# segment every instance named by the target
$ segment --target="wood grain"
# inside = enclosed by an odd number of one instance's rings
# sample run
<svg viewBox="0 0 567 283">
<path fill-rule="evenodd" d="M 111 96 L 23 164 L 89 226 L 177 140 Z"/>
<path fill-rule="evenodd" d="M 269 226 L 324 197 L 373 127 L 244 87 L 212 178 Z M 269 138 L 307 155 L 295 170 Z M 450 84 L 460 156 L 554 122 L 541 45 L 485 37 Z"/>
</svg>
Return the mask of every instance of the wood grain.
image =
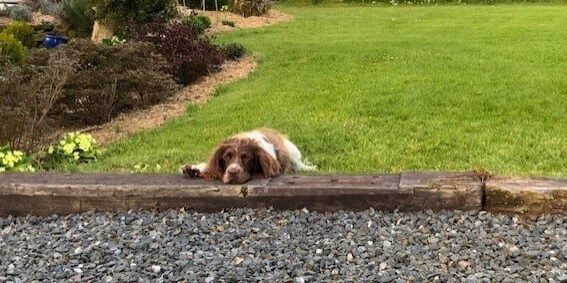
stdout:
<svg viewBox="0 0 567 283">
<path fill-rule="evenodd" d="M 289 175 L 268 179 L 259 179 L 240 185 L 226 185 L 219 182 L 208 182 L 198 179 L 188 179 L 180 175 L 146 174 L 75 174 L 53 173 L 0 173 L 0 216 L 33 214 L 42 215 L 78 213 L 91 210 L 110 211 L 136 209 L 156 209 L 185 208 L 208 212 L 243 207 L 255 208 L 298 209 L 306 208 L 317 211 L 363 210 L 371 207 L 378 210 L 395 210 L 406 211 L 454 209 L 469 210 L 486 210 L 496 212 L 531 213 L 563 213 L 567 211 L 567 179 L 525 178 L 492 178 L 484 182 L 473 172 L 406 172 L 399 174 L 356 175 L 319 175 L 315 176 Z"/>
<path fill-rule="evenodd" d="M 485 208 L 490 211 L 496 212 L 528 214 L 559 213 L 567 213 L 567 179 L 551 178 L 512 178 L 496 177 L 486 181 L 485 188 L 486 199 Z"/>
</svg>

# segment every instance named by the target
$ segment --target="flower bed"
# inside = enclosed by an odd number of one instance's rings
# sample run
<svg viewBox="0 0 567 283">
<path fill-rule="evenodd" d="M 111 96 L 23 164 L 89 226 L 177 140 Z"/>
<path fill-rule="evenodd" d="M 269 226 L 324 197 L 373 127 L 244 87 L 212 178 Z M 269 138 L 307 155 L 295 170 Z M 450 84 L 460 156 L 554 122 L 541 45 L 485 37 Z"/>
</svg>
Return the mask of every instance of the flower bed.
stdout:
<svg viewBox="0 0 567 283">
<path fill-rule="evenodd" d="M 201 76 L 216 72 L 224 61 L 242 56 L 244 47 L 231 45 L 224 47 L 215 45 L 205 33 L 207 18 L 203 16 L 186 17 L 184 21 L 177 20 L 174 13 L 167 13 L 166 19 L 160 11 L 160 5 L 141 6 L 140 9 L 147 9 L 151 13 L 144 18 L 144 22 L 137 22 L 136 17 L 122 20 L 116 27 L 117 35 L 98 44 L 82 38 L 86 35 L 95 18 L 76 16 L 92 8 L 83 5 L 83 0 L 73 0 L 60 7 L 51 6 L 47 1 L 38 8 L 29 7 L 30 11 L 48 12 L 60 18 L 64 25 L 53 25 L 45 22 L 40 26 L 33 26 L 21 21 L 0 29 L 0 117 L 5 123 L 0 124 L 0 143 L 10 149 L 29 153 L 43 150 L 58 137 L 53 134 L 63 128 L 82 128 L 106 123 L 123 113 L 145 108 L 163 101 L 174 93 L 181 86 L 193 83 Z M 116 17 L 117 13 L 108 13 L 109 9 L 96 10 L 109 18 Z M 165 7 L 169 7 L 168 0 L 163 0 Z M 18 9 L 25 12 L 29 9 Z M 101 20 L 101 14 L 96 17 Z"/>
</svg>

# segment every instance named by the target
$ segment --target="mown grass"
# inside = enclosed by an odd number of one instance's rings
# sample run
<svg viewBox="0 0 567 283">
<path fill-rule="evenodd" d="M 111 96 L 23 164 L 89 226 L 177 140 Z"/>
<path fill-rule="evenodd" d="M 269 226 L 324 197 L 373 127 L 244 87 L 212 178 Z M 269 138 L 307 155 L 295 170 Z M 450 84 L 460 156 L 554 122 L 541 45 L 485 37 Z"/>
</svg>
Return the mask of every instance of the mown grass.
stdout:
<svg viewBox="0 0 567 283">
<path fill-rule="evenodd" d="M 216 144 L 225 137 L 237 132 L 263 126 L 272 127 L 288 134 L 310 160 L 324 172 L 396 172 L 406 170 L 466 170 L 483 168 L 498 174 L 513 175 L 567 175 L 567 6 L 537 6 L 531 5 L 410 7 L 326 6 L 279 7 L 295 16 L 294 21 L 271 27 L 227 33 L 217 37 L 220 42 L 238 41 L 248 47 L 259 60 L 258 68 L 248 79 L 219 88 L 214 99 L 202 107 L 190 106 L 186 115 L 159 129 L 138 134 L 122 142 L 109 146 L 106 156 L 97 163 L 81 170 L 132 171 L 135 164 L 160 164 L 164 171 L 176 171 L 181 164 L 204 160 Z"/>
</svg>

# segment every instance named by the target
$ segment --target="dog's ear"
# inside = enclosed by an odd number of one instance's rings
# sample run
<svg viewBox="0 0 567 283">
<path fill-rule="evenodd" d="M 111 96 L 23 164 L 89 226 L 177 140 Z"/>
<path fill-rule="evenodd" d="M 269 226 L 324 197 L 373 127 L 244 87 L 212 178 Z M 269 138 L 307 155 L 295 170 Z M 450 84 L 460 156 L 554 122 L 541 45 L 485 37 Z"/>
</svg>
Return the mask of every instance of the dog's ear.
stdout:
<svg viewBox="0 0 567 283">
<path fill-rule="evenodd" d="M 281 168 L 279 163 L 263 149 L 261 147 L 257 147 L 255 151 L 255 163 L 256 173 L 261 175 L 265 178 L 273 177 L 279 174 Z"/>
<path fill-rule="evenodd" d="M 233 146 L 230 142 L 227 141 L 217 147 L 217 148 L 211 156 L 206 167 L 206 171 L 202 172 L 202 176 L 206 179 L 211 179 L 222 180 L 226 166 L 223 156 L 226 150 Z"/>
</svg>

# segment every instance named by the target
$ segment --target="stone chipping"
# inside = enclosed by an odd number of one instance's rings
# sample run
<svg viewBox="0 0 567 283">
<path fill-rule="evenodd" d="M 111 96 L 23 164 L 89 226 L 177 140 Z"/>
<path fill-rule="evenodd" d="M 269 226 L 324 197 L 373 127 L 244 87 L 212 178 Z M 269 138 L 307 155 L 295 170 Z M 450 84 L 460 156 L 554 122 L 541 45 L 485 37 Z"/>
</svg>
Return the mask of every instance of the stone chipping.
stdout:
<svg viewBox="0 0 567 283">
<path fill-rule="evenodd" d="M 271 209 L 238 209 L 216 213 L 199 213 L 182 209 L 158 212 L 145 210 L 114 213 L 90 212 L 75 215 L 42 217 L 29 216 L 0 218 L 0 282 L 281 282 L 567 282 L 567 215 L 540 216 L 529 218 L 493 214 L 485 212 L 453 211 L 404 213 L 369 210 L 358 212 L 315 213 L 306 209 L 294 211 L 278 211 Z"/>
</svg>

